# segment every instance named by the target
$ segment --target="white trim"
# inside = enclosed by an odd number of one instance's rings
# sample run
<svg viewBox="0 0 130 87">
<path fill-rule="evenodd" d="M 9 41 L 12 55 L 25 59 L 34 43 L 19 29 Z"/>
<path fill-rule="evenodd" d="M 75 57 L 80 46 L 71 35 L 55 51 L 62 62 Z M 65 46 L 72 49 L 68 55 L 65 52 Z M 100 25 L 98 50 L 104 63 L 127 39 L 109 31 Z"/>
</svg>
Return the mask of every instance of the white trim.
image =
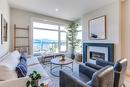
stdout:
<svg viewBox="0 0 130 87">
<path fill-rule="evenodd" d="M 61 49 L 60 51 L 61 47 L 60 44 L 61 40 L 61 36 L 60 27 L 58 24 L 58 50 L 60 53 Z M 66 46 L 67 46 L 67 45 L 66 44 Z M 66 50 L 67 50 L 67 49 L 66 48 Z"/>
<path fill-rule="evenodd" d="M 30 53 L 32 56 L 33 52 L 33 17 L 31 17 L 30 24 L 31 28 L 30 26 L 30 42 L 29 40 L 30 48 Z M 32 42 L 32 43 L 31 44 L 31 42 Z"/>
<path fill-rule="evenodd" d="M 69 24 L 64 24 L 60 22 L 53 21 L 49 19 L 49 20 L 45 18 L 43 19 L 44 18 L 31 17 L 32 21 L 35 21 L 41 23 L 50 24 L 54 25 L 67 26 Z"/>
<path fill-rule="evenodd" d="M 56 30 L 52 29 L 47 28 L 49 29 L 45 28 L 40 28 L 34 27 L 33 29 L 45 30 L 54 31 L 67 32 L 59 29 Z"/>
</svg>

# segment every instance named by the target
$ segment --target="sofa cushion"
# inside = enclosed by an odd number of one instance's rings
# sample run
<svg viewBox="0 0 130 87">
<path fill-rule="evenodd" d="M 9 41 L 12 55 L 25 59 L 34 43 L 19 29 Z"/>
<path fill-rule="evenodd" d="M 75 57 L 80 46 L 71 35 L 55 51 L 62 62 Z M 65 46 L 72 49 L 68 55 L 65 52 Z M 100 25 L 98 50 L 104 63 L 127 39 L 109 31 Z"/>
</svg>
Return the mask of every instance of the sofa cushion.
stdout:
<svg viewBox="0 0 130 87">
<path fill-rule="evenodd" d="M 39 62 L 37 58 L 35 57 L 31 58 L 28 58 L 27 60 L 27 64 L 28 66 L 32 66 L 38 64 L 39 64 Z"/>
<path fill-rule="evenodd" d="M 1 57 L 0 58 L 0 65 L 7 57 L 8 59 L 8 56 L 12 53 L 9 52 L 7 53 Z"/>
<path fill-rule="evenodd" d="M 20 63 L 17 65 L 16 70 L 18 77 L 18 78 L 23 77 L 25 77 L 27 74 L 27 62 L 26 58 L 21 56 L 20 59 Z"/>
<path fill-rule="evenodd" d="M 87 76 L 91 79 L 93 75 L 97 70 L 88 66 L 87 66 L 80 64 L 79 67 L 79 72 Z"/>
<path fill-rule="evenodd" d="M 1 44 L 0 46 L 0 63 L 5 57 L 6 55 L 6 58 L 8 53 L 9 53 Z"/>
<path fill-rule="evenodd" d="M 12 51 L 14 52 L 10 53 L 10 55 L 1 62 L 0 65 L 8 65 L 9 68 L 13 70 L 15 70 L 15 69 L 19 62 L 20 57 L 20 53 L 17 51 Z"/>
<path fill-rule="evenodd" d="M 7 56 L 3 57 L 5 58 L 0 62 L 0 80 L 5 80 L 17 78 L 17 73 L 16 75 L 15 69 L 19 62 L 20 55 L 18 51 L 14 51 L 12 52 Z"/>
<path fill-rule="evenodd" d="M 5 81 L 0 81 L 0 87 L 26 87 L 26 82 L 31 79 L 28 77 L 22 77 L 24 78 L 20 78 L 16 79 L 18 78 L 14 79 L 13 79 Z"/>
<path fill-rule="evenodd" d="M 100 66 L 92 63 L 86 62 L 85 65 L 95 69 L 98 70 L 104 67 L 102 66 Z"/>
<path fill-rule="evenodd" d="M 8 66 L 9 65 L 0 65 L 0 81 L 8 80 L 17 78 L 17 75 L 15 71 L 10 69 Z"/>
<path fill-rule="evenodd" d="M 91 80 L 90 79 L 88 76 L 87 76 L 79 72 L 77 73 L 73 73 L 74 76 L 77 77 L 77 78 L 85 83 Z"/>
<path fill-rule="evenodd" d="M 113 87 L 114 78 L 114 74 L 113 67 L 111 66 L 107 66 L 94 73 L 93 78 L 92 76 L 92 80 L 90 80 L 87 84 L 93 87 Z"/>
<path fill-rule="evenodd" d="M 106 66 L 110 65 L 114 66 L 114 63 L 102 60 L 103 59 L 97 59 L 96 62 L 97 65 L 105 67 L 103 66 Z"/>
</svg>

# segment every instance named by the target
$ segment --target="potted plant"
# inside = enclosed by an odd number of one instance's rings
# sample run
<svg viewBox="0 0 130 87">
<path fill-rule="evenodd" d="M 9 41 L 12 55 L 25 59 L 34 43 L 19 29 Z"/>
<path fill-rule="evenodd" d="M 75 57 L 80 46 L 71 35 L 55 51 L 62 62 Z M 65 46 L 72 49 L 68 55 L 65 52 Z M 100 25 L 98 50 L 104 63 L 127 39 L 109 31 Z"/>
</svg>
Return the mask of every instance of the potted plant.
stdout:
<svg viewBox="0 0 130 87">
<path fill-rule="evenodd" d="M 29 75 L 29 76 L 31 79 L 31 81 L 27 81 L 26 86 L 27 87 L 29 87 L 31 84 L 31 87 L 38 87 L 42 87 L 43 84 L 40 84 L 42 85 L 38 86 L 38 80 L 41 79 L 41 75 L 36 71 L 32 71 L 34 72 Z"/>
<path fill-rule="evenodd" d="M 72 22 L 72 23 L 68 25 L 67 29 L 68 33 L 68 36 L 67 36 L 69 44 L 71 47 L 71 58 L 74 59 L 75 57 L 75 50 L 76 46 L 78 46 L 80 42 L 80 39 L 77 39 L 77 34 L 78 30 L 77 29 L 79 26 L 80 25 L 74 22 Z"/>
</svg>

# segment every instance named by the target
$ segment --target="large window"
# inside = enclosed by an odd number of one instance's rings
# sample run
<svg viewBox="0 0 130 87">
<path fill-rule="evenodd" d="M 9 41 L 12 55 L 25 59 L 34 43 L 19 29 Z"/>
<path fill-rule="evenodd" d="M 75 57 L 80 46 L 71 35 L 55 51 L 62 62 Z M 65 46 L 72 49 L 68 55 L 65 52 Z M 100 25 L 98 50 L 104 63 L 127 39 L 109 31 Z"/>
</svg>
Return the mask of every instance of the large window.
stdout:
<svg viewBox="0 0 130 87">
<path fill-rule="evenodd" d="M 33 23 L 33 51 L 36 52 L 42 52 L 40 51 L 45 52 L 54 52 L 52 53 L 65 52 L 67 49 L 67 45 L 66 47 L 67 43 L 66 45 L 67 41 L 66 37 L 67 33 L 66 35 L 66 30 L 64 26 L 55 25 L 42 23 L 34 22 Z"/>
</svg>

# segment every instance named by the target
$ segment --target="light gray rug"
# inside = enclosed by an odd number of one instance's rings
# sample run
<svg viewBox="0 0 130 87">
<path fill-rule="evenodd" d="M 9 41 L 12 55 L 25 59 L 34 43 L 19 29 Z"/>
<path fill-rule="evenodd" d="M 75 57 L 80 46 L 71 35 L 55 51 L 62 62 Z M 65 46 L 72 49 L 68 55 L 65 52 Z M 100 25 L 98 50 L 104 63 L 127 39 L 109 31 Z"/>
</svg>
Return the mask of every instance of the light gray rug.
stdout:
<svg viewBox="0 0 130 87">
<path fill-rule="evenodd" d="M 52 81 L 54 84 L 54 86 L 52 87 L 59 87 L 59 77 L 57 77 L 53 76 L 50 72 L 50 64 L 49 63 L 45 65 L 43 63 L 42 65 L 43 67 L 46 71 L 50 77 Z M 63 70 L 64 71 L 68 73 L 72 73 L 77 73 L 78 72 L 79 64 L 78 62 L 74 61 L 74 63 L 72 64 L 74 64 L 73 67 L 73 72 L 72 71 L 71 69 L 64 67 Z M 59 75 L 59 72 L 58 72 L 60 68 L 57 68 L 53 70 L 53 73 L 57 75 Z M 72 65 L 70 64 L 71 65 L 67 65 L 71 67 Z"/>
</svg>

